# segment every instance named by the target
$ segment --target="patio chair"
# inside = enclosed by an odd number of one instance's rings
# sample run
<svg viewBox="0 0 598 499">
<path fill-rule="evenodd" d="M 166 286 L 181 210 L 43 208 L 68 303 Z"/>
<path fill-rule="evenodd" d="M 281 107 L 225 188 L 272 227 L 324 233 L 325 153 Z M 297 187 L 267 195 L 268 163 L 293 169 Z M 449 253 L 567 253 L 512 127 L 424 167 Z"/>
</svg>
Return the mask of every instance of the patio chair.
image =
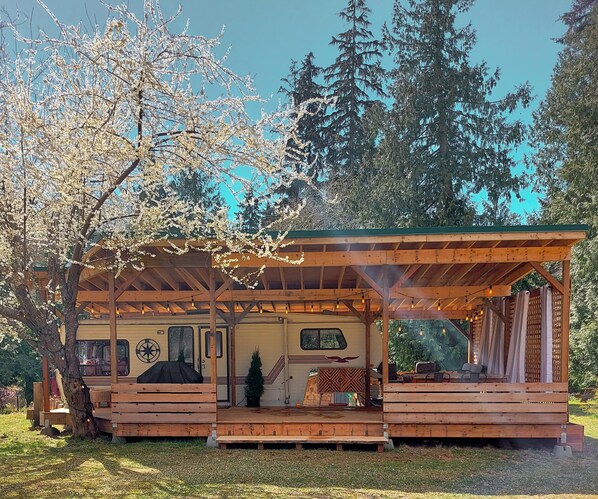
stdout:
<svg viewBox="0 0 598 499">
<path fill-rule="evenodd" d="M 450 382 L 451 378 L 451 377 L 450 373 L 446 372 L 432 372 L 434 373 L 430 373 L 426 374 L 425 381 L 428 383 L 432 382 L 437 383 Z"/>
<path fill-rule="evenodd" d="M 480 364 L 470 363 L 465 363 L 459 371 L 461 378 L 461 382 L 472 383 L 485 382 L 487 378 L 485 366 Z"/>
</svg>

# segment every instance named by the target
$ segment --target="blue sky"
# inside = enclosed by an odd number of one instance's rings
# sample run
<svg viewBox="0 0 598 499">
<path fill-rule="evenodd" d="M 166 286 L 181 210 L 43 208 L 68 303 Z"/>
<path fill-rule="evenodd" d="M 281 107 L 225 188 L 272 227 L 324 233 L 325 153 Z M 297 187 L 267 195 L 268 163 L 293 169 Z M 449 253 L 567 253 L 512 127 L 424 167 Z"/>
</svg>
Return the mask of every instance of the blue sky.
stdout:
<svg viewBox="0 0 598 499">
<path fill-rule="evenodd" d="M 287 75 L 291 59 L 301 60 L 309 51 L 314 51 L 317 65 L 328 66 L 337 54 L 329 44 L 332 35 L 344 29 L 336 13 L 346 5 L 346 0 L 187 0 L 181 2 L 184 19 L 190 18 L 192 32 L 214 37 L 225 26 L 223 49 L 230 47 L 229 67 L 240 75 L 252 75 L 258 94 L 273 101 L 265 109 L 274 109 L 279 101 L 278 91 L 281 78 Z M 529 81 L 536 96 L 531 109 L 517 116 L 527 121 L 550 85 L 550 78 L 560 47 L 553 39 L 563 34 L 564 28 L 558 18 L 570 8 L 571 0 L 477 0 L 472 9 L 461 16 L 460 23 L 471 22 L 477 33 L 478 42 L 472 54 L 473 62 L 486 61 L 492 71 L 496 66 L 501 69 L 502 79 L 496 91 L 497 97 L 519 84 Z M 95 0 L 44 0 L 50 8 L 64 22 L 73 23 L 90 18 L 100 21 L 105 17 L 105 9 Z M 18 8 L 27 13 L 34 7 L 33 28 L 49 26 L 49 20 L 34 0 L 0 0 L 0 4 L 13 14 Z M 370 0 L 368 4 L 372 11 L 371 19 L 374 33 L 378 36 L 382 22 L 391 20 L 392 0 Z M 536 195 L 530 192 L 524 192 L 525 203 L 514 203 L 513 209 L 520 213 L 529 213 L 538 207 Z M 173 11 L 179 2 L 163 0 L 162 5 L 166 12 Z M 141 0 L 129 0 L 130 5 L 137 9 L 142 5 Z M 516 154 L 520 158 L 528 151 L 524 148 Z"/>
</svg>

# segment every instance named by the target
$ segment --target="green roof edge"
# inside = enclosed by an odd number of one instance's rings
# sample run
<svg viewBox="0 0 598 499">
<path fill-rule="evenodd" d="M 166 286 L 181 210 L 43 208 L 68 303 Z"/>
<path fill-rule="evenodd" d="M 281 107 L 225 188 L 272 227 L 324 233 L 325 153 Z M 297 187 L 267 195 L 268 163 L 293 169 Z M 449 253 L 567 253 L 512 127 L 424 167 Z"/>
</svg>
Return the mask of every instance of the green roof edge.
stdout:
<svg viewBox="0 0 598 499">
<path fill-rule="evenodd" d="M 533 225 L 511 226 L 465 226 L 431 227 L 377 229 L 326 230 L 297 230 L 288 232 L 287 239 L 297 238 L 298 239 L 324 237 L 351 237 L 384 236 L 421 235 L 450 234 L 465 233 L 470 234 L 481 233 L 518 232 L 567 232 L 580 231 L 587 232 L 590 228 L 585 224 L 569 224 L 565 225 Z M 277 235 L 276 231 L 270 234 Z"/>
</svg>

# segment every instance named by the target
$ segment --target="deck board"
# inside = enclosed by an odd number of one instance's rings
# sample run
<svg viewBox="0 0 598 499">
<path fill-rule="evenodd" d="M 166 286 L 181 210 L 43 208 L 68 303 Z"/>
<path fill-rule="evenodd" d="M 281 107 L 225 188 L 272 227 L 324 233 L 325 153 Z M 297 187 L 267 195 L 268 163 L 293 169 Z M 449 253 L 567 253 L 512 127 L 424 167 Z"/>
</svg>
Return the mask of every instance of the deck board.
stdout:
<svg viewBox="0 0 598 499">
<path fill-rule="evenodd" d="M 291 423 L 301 424 L 320 423 L 341 424 L 360 423 L 358 424 L 383 423 L 383 413 L 381 409 L 351 408 L 317 408 L 265 407 L 257 408 L 231 407 L 217 410 L 217 423 L 227 423 L 232 424 L 236 423 L 253 424 Z"/>
</svg>

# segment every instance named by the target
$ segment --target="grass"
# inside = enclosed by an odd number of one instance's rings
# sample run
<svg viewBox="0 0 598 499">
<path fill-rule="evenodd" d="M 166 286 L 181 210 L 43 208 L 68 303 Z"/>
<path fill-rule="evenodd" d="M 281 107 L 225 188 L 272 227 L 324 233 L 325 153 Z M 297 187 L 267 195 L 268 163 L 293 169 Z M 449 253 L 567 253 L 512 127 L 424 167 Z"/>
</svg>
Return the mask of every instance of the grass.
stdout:
<svg viewBox="0 0 598 499">
<path fill-rule="evenodd" d="M 477 495 L 589 497 L 598 493 L 598 404 L 571 404 L 572 421 L 586 426 L 586 451 L 570 459 L 558 460 L 547 450 L 507 450 L 488 447 L 404 446 L 383 454 L 368 451 L 290 450 L 220 450 L 206 448 L 196 440 L 178 441 L 145 440 L 124 445 L 111 445 L 107 439 L 85 442 L 64 438 L 53 439 L 28 430 L 23 414 L 0 415 L 0 497 L 168 497 L 172 496 L 227 497 L 339 497 L 472 497 Z"/>
</svg>

